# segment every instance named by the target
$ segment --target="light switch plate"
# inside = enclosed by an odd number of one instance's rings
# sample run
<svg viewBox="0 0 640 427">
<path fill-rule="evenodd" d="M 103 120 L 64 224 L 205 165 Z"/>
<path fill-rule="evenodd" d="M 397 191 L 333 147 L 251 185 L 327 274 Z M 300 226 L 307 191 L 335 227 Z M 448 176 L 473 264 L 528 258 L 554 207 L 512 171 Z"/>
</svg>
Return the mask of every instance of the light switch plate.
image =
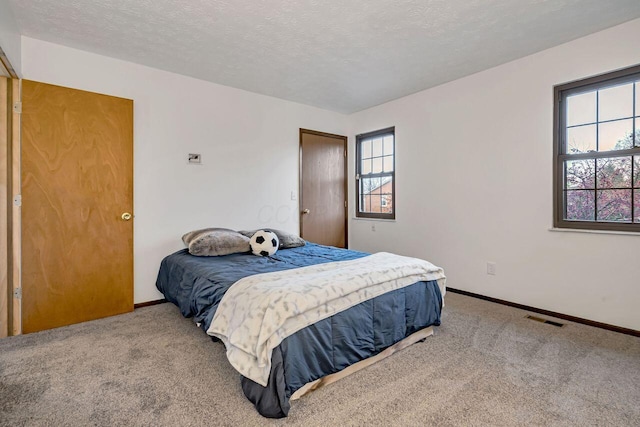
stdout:
<svg viewBox="0 0 640 427">
<path fill-rule="evenodd" d="M 201 154 L 197 153 L 189 153 L 188 156 L 188 163 L 191 164 L 200 164 L 202 163 L 202 159 Z"/>
</svg>

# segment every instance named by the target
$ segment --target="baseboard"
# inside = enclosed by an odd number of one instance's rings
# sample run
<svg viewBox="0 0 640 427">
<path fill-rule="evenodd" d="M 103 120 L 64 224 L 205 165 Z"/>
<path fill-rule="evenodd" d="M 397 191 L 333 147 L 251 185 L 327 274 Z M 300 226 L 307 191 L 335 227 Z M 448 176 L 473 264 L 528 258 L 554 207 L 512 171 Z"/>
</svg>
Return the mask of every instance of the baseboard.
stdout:
<svg viewBox="0 0 640 427">
<path fill-rule="evenodd" d="M 599 322 L 547 310 L 533 307 L 517 303 L 478 294 L 453 288 L 447 287 L 446 291 L 455 293 L 480 299 L 516 308 L 541 314 L 548 316 L 562 319 L 577 323 L 608 330 L 624 334 L 640 337 L 640 331 Z"/>
<path fill-rule="evenodd" d="M 160 299 L 158 300 L 154 300 L 141 303 L 134 304 L 134 309 L 156 305 L 164 303 L 168 302 L 167 301 L 166 299 Z"/>
</svg>

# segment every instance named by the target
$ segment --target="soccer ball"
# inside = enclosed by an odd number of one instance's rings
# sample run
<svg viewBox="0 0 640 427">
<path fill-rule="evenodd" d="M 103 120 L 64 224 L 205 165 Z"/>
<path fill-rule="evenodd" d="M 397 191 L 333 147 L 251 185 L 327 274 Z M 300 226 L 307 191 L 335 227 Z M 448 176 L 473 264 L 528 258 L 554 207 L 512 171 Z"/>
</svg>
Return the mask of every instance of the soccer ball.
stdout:
<svg viewBox="0 0 640 427">
<path fill-rule="evenodd" d="M 261 256 L 271 256 L 277 252 L 279 245 L 279 240 L 277 236 L 274 232 L 267 230 L 259 230 L 254 233 L 250 240 L 251 251 L 254 255 Z"/>
</svg>

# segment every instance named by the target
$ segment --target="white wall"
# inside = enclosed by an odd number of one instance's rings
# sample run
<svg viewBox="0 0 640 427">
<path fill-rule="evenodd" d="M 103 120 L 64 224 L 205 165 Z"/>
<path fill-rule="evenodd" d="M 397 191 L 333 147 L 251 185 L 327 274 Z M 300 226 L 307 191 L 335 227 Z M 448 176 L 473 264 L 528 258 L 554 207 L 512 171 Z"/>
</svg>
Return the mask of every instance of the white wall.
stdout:
<svg viewBox="0 0 640 427">
<path fill-rule="evenodd" d="M 390 102 L 350 116 L 351 135 L 391 126 L 396 126 L 397 174 L 397 220 L 393 222 L 350 221 L 351 247 L 368 251 L 387 250 L 425 258 L 445 268 L 449 286 L 514 302 L 629 328 L 640 330 L 640 236 L 549 231 L 552 225 L 552 151 L 553 86 L 562 83 L 640 63 L 640 20 L 636 20 L 447 84 Z M 486 261 L 497 262 L 497 276 L 486 275 Z"/>
<path fill-rule="evenodd" d="M 0 46 L 5 53 L 16 73 L 21 77 L 21 36 L 12 11 L 7 1 L 0 1 Z"/>
<path fill-rule="evenodd" d="M 369 251 L 386 250 L 425 258 L 445 268 L 451 287 L 633 329 L 640 329 L 640 261 L 640 236 L 549 231 L 552 223 L 552 87 L 557 84 L 640 63 L 636 40 L 640 39 L 640 19 L 411 96 L 347 116 L 214 84 L 33 39 L 22 37 L 22 70 L 25 78 L 134 99 L 135 129 L 135 302 L 143 302 L 161 297 L 154 287 L 158 265 L 163 256 L 182 247 L 179 238 L 185 231 L 203 226 L 251 227 L 263 225 L 298 231 L 297 202 L 290 200 L 290 192 L 298 189 L 298 128 L 302 127 L 340 134 L 355 134 L 396 125 L 397 153 L 397 220 L 393 222 L 358 220 L 350 221 L 350 247 Z M 186 153 L 201 152 L 204 166 L 187 166 Z M 497 261 L 497 276 L 486 275 L 486 261 Z"/>
<path fill-rule="evenodd" d="M 202 81 L 29 38 L 22 37 L 22 59 L 24 78 L 69 87 L 134 99 L 134 231 L 135 303 L 162 298 L 154 287 L 160 261 L 165 256 L 183 247 L 180 237 L 184 233 L 195 228 L 217 226 L 239 229 L 265 226 L 298 232 L 298 201 L 291 201 L 291 191 L 298 192 L 299 127 L 346 135 L 348 118 L 344 115 Z M 187 165 L 187 153 L 202 153 L 203 166 Z"/>
</svg>

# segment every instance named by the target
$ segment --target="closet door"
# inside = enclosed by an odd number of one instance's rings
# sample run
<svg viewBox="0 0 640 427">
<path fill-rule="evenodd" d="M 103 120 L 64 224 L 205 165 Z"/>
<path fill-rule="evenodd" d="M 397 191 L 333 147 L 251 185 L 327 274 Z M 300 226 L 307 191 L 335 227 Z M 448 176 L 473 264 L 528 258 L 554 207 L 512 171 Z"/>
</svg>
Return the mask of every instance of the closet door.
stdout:
<svg viewBox="0 0 640 427">
<path fill-rule="evenodd" d="M 31 81 L 22 81 L 22 160 L 21 164 L 22 200 L 22 330 L 27 333 L 133 311 L 133 101 Z"/>
</svg>

